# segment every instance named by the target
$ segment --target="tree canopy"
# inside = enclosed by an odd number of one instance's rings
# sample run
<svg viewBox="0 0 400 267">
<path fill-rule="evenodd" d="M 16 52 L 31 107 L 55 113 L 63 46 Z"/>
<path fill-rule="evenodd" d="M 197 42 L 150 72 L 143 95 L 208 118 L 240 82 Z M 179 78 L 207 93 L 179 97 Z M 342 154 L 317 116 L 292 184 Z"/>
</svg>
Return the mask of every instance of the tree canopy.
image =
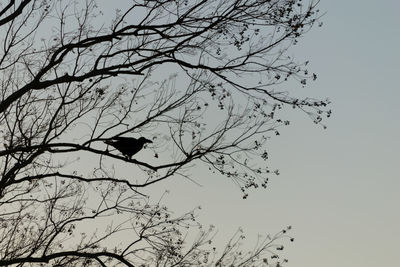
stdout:
<svg viewBox="0 0 400 267">
<path fill-rule="evenodd" d="M 53 266 L 229 266 L 249 266 L 282 262 L 277 253 L 284 248 L 275 241 L 287 236 L 287 229 L 267 238 L 247 255 L 238 248 L 242 234 L 236 235 L 221 253 L 212 246 L 213 230 L 202 227 L 196 220 L 195 209 L 179 217 L 173 216 L 168 208 L 143 193 L 141 189 L 173 176 L 200 179 L 190 172 L 193 165 L 200 165 L 233 181 L 242 192 L 242 197 L 246 198 L 250 189 L 266 187 L 269 177 L 280 173 L 268 165 L 267 141 L 290 121 L 280 118 L 280 111 L 286 106 L 298 109 L 319 124 L 324 116 L 330 116 L 326 101 L 299 95 L 296 91 L 281 89 L 285 82 L 294 81 L 300 88 L 318 77 L 307 70 L 307 62 L 298 62 L 288 54 L 289 49 L 319 21 L 318 1 L 306 3 L 300 0 L 195 0 L 151 0 L 123 2 L 113 14 L 107 1 L 30 0 L 9 0 L 0 2 L 0 136 L 3 146 L 0 152 L 0 266 L 31 266 L 46 264 Z M 153 142 L 130 158 L 106 145 L 115 137 L 144 137 Z M 198 237 L 189 244 L 185 239 L 185 232 L 198 229 Z M 93 230 L 95 224 L 104 226 Z"/>
</svg>

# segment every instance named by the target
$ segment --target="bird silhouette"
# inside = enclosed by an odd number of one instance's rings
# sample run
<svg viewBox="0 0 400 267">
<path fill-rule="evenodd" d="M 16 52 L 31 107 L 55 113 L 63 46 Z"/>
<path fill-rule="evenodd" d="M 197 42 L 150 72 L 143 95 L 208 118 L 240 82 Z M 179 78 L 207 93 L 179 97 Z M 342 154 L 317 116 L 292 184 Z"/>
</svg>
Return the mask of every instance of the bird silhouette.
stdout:
<svg viewBox="0 0 400 267">
<path fill-rule="evenodd" d="M 143 137 L 141 137 L 138 139 L 130 137 L 121 137 L 117 136 L 105 141 L 104 141 L 107 145 L 111 145 L 119 151 L 125 156 L 130 159 L 131 159 L 131 157 L 142 149 L 145 143 L 153 143 L 152 141 Z"/>
</svg>

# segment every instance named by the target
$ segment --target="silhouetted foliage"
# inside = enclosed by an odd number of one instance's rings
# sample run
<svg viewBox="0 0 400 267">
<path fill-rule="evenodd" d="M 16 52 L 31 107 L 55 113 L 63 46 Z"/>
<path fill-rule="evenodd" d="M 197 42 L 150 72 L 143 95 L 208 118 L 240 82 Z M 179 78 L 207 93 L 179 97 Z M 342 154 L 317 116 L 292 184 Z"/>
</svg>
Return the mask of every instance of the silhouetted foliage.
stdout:
<svg viewBox="0 0 400 267">
<path fill-rule="evenodd" d="M 105 6 L 110 1 L 26 0 L 5 0 L 0 2 L 0 130 L 3 147 L 0 151 L 0 266 L 183 266 L 258 266 L 282 263 L 277 253 L 284 248 L 276 240 L 283 238 L 291 239 L 284 230 L 259 242 L 257 247 L 248 253 L 241 252 L 242 233 L 238 233 L 221 253 L 212 246 L 213 228 L 205 229 L 196 220 L 195 210 L 176 218 L 163 204 L 144 195 L 141 189 L 175 175 L 200 179 L 189 172 L 195 163 L 228 178 L 238 185 L 246 199 L 250 188 L 266 187 L 269 176 L 280 174 L 265 163 L 268 158 L 266 142 L 290 121 L 280 118 L 280 110 L 290 107 L 303 111 L 317 123 L 330 114 L 325 108 L 328 102 L 305 97 L 280 89 L 283 82 L 296 82 L 300 88 L 318 77 L 306 69 L 307 63 L 296 62 L 287 52 L 318 20 L 317 2 L 304 3 L 300 0 L 194 0 L 153 0 L 112 2 L 121 5 L 114 15 Z M 197 229 L 199 235 L 190 242 L 184 237 Z M 145 136 L 150 139 L 125 139 L 121 136 Z M 146 149 L 139 151 L 148 140 L 153 143 Z M 121 154 L 108 150 L 107 144 L 117 149 Z"/>
</svg>

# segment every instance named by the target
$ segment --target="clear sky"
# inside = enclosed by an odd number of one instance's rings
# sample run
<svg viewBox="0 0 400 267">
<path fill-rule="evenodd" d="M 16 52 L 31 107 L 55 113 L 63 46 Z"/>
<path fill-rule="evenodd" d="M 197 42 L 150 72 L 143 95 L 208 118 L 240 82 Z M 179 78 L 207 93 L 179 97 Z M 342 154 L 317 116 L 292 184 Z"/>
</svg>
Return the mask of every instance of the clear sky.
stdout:
<svg viewBox="0 0 400 267">
<path fill-rule="evenodd" d="M 400 214 L 400 158 L 398 154 L 400 150 L 400 92 L 398 82 L 400 71 L 400 0 L 321 0 L 320 9 L 327 12 L 322 20 L 324 24 L 322 28 L 313 28 L 292 52 L 299 59 L 310 59 L 310 70 L 318 74 L 319 79 L 307 87 L 310 96 L 327 97 L 332 101 L 333 116 L 326 121 L 327 129 L 314 125 L 304 114 L 288 114 L 292 120 L 292 125 L 282 130 L 280 136 L 272 139 L 270 150 L 271 165 L 280 169 L 281 175 L 272 179 L 268 190 L 255 191 L 245 200 L 241 199 L 241 194 L 235 185 L 226 179 L 199 172 L 193 176 L 203 186 L 198 186 L 187 180 L 177 177 L 156 185 L 153 189 L 156 193 L 168 188 L 171 193 L 164 199 L 176 213 L 187 211 L 198 205 L 202 205 L 199 220 L 205 224 L 214 224 L 218 230 L 217 242 L 227 241 L 239 226 L 243 226 L 251 246 L 258 233 L 274 233 L 291 224 L 296 242 L 288 244 L 285 254 L 289 260 L 288 267 L 358 267 L 399 266 Z"/>
<path fill-rule="evenodd" d="M 324 27 L 312 29 L 292 52 L 299 59 L 310 59 L 310 69 L 318 74 L 319 79 L 308 87 L 310 96 L 329 97 L 332 102 L 333 115 L 326 123 L 328 127 L 326 131 L 315 125 L 303 114 L 290 114 L 293 125 L 282 130 L 279 138 L 273 138 L 270 146 L 271 166 L 281 169 L 281 175 L 272 179 L 268 190 L 252 193 L 247 200 L 242 200 L 238 189 L 228 180 L 199 173 L 195 175 L 201 187 L 179 177 L 158 185 L 171 191 L 166 200 L 176 212 L 188 210 L 197 205 L 201 205 L 200 221 L 214 224 L 219 230 L 217 237 L 221 242 L 228 239 L 239 226 L 243 227 L 251 243 L 258 233 L 273 233 L 288 225 L 292 225 L 295 242 L 289 244 L 285 253 L 289 260 L 288 267 L 357 267 L 400 266 L 398 257 L 400 234 L 400 158 L 398 154 L 400 150 L 400 92 L 398 82 L 400 70 L 400 0 L 375 1 L 371 0 L 321 0 L 320 9 L 327 12 L 323 19 Z"/>
</svg>

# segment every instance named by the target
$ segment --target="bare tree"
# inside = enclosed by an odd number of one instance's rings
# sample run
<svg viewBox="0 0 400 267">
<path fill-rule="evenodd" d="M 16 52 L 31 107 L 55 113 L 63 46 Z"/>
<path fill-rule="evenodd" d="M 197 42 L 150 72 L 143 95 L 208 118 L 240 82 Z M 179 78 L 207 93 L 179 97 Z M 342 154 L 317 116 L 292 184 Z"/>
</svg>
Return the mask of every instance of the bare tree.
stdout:
<svg viewBox="0 0 400 267">
<path fill-rule="evenodd" d="M 245 199 L 250 188 L 266 187 L 269 175 L 279 174 L 265 165 L 268 158 L 266 141 L 290 122 L 279 118 L 279 111 L 286 106 L 303 111 L 317 123 L 330 114 L 325 108 L 329 101 L 293 96 L 295 92 L 278 90 L 285 81 L 294 81 L 305 87 L 307 80 L 316 80 L 316 75 L 307 71 L 305 63 L 297 62 L 286 53 L 318 20 L 317 1 L 305 4 L 300 0 L 195 0 L 149 0 L 125 2 L 113 15 L 101 1 L 35 0 L 9 0 L 0 2 L 0 130 L 3 147 L 0 151 L 0 266 L 158 266 L 256 266 L 282 263 L 277 254 L 283 247 L 275 241 L 287 237 L 286 229 L 274 236 L 261 240 L 256 249 L 246 254 L 240 248 L 242 235 L 238 233 L 220 254 L 212 245 L 213 229 L 203 229 L 196 219 L 195 209 L 177 218 L 159 201 L 154 201 L 141 190 L 169 177 L 179 175 L 188 179 L 196 179 L 190 171 L 194 163 L 227 177 L 239 186 Z M 121 137 L 145 137 L 153 142 L 131 158 L 107 145 L 111 139 Z M 185 236 L 197 229 L 198 235 L 190 244 Z"/>
</svg>

